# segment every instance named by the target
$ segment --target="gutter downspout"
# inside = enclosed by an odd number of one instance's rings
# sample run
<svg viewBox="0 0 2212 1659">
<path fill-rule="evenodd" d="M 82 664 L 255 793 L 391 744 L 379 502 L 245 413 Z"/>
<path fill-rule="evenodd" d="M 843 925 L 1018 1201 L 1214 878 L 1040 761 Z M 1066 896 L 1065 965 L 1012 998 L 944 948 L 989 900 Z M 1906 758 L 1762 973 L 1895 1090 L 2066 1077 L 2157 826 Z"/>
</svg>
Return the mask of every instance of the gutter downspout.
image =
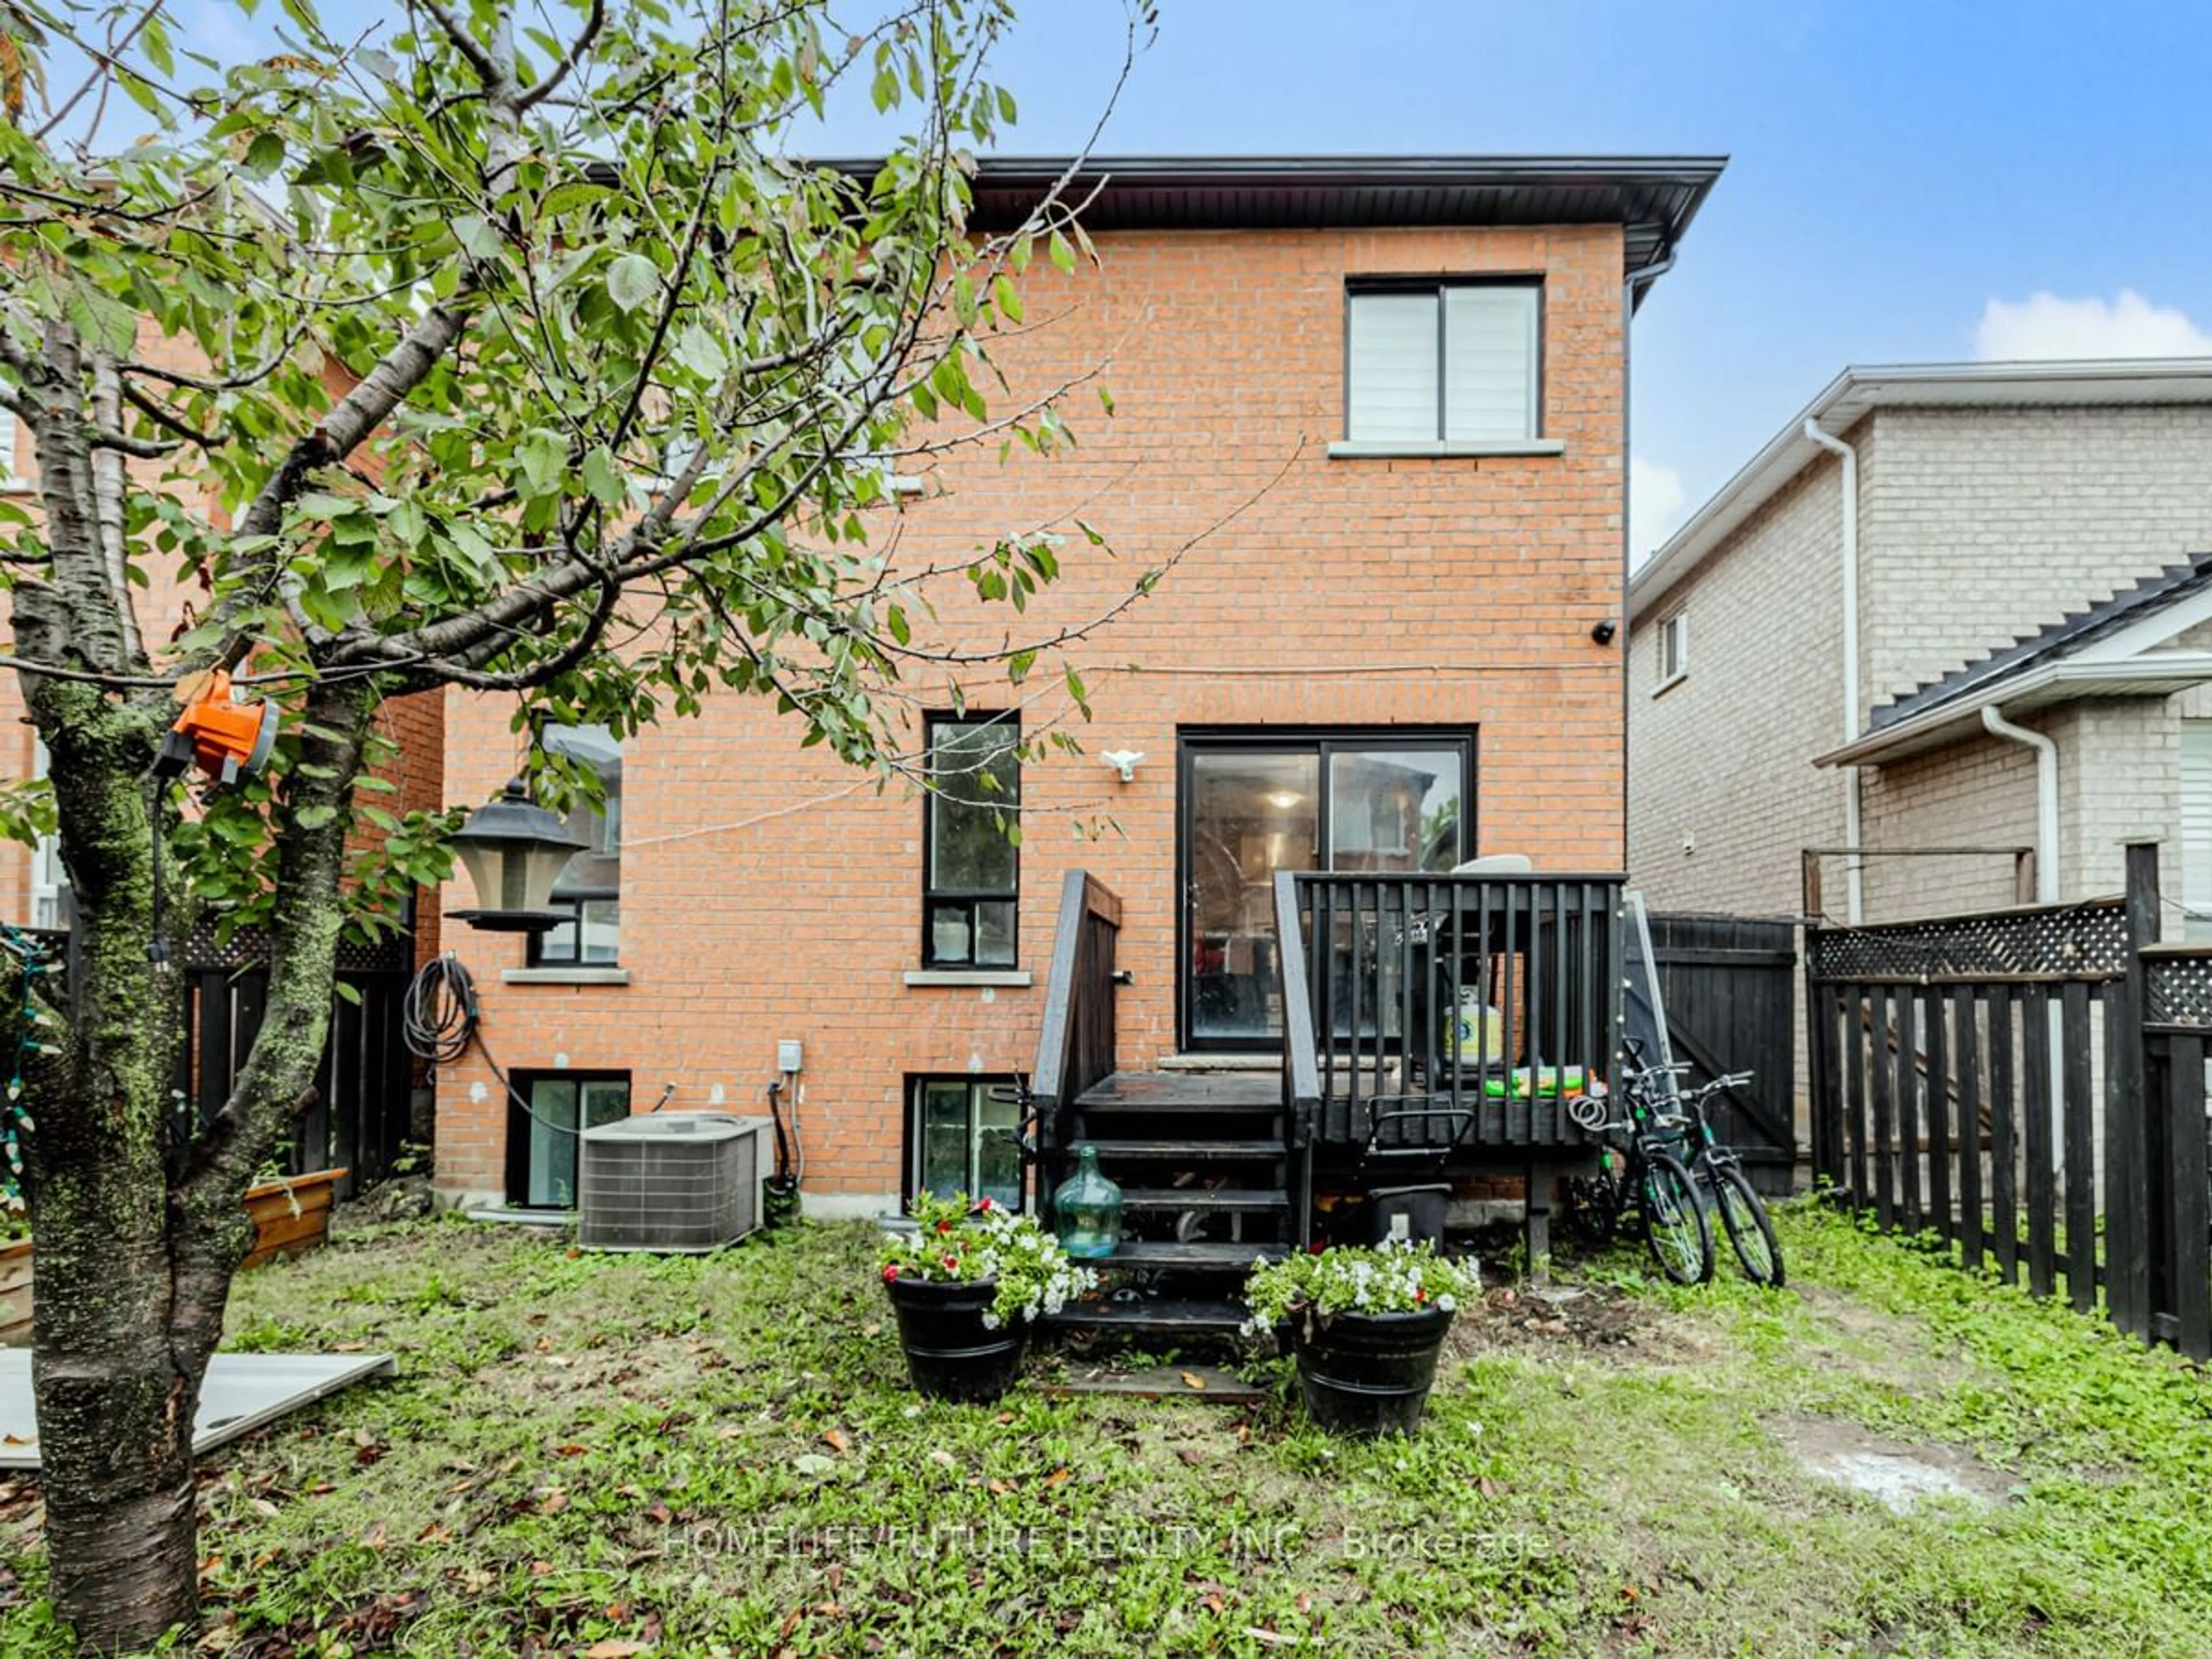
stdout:
<svg viewBox="0 0 2212 1659">
<path fill-rule="evenodd" d="M 1633 761 L 1626 740 L 1632 709 L 1628 661 L 1629 585 L 1633 574 L 1630 518 L 1631 346 L 1633 318 L 1640 290 L 1674 268 L 1676 255 L 1672 252 L 1624 275 L 1621 315 L 1621 349 L 1620 433 L 1622 490 L 1620 588 L 1617 614 L 1620 620 L 1620 671 L 1622 759 L 1621 827 L 1622 867 L 1626 869 L 1629 857 L 1629 795 Z"/>
<path fill-rule="evenodd" d="M 1841 536 L 1843 731 L 1846 744 L 1858 738 L 1860 690 L 1859 675 L 1860 643 L 1859 601 L 1858 459 L 1855 448 L 1820 428 L 1814 418 L 1807 417 L 1801 430 L 1807 440 L 1838 457 L 1842 468 Z M 1863 920 L 1863 861 L 1856 854 L 1862 841 L 1862 799 L 1860 768 L 1850 766 L 1842 769 L 1844 818 L 1844 844 L 1854 851 L 1847 865 L 1847 921 L 1857 927 Z"/>
<path fill-rule="evenodd" d="M 2047 905 L 2059 902 L 2060 889 L 2057 854 L 2059 835 L 2058 748 L 2055 738 L 2008 721 L 1996 705 L 1985 705 L 1981 711 L 1983 726 L 1991 735 L 2029 746 L 2036 751 L 2038 810 L 2036 881 L 2038 902 Z"/>
</svg>

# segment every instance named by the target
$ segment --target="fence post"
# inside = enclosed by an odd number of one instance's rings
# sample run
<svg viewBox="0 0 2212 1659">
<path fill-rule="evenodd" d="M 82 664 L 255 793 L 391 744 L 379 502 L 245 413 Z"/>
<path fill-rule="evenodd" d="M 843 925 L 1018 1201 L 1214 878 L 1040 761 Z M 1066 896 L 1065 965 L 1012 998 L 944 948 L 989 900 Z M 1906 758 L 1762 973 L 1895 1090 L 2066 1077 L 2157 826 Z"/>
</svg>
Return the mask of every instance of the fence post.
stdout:
<svg viewBox="0 0 2212 1659">
<path fill-rule="evenodd" d="M 2106 1002 L 2108 1070 L 2104 1131 L 2107 1315 L 2122 1328 L 2147 1340 L 2151 1334 L 2152 1186 L 2159 1178 L 2147 1139 L 2149 1106 L 2145 1024 L 2148 1013 L 2144 950 L 2160 939 L 2160 903 L 2158 842 L 2139 841 L 2125 846 L 2125 967 Z"/>
</svg>

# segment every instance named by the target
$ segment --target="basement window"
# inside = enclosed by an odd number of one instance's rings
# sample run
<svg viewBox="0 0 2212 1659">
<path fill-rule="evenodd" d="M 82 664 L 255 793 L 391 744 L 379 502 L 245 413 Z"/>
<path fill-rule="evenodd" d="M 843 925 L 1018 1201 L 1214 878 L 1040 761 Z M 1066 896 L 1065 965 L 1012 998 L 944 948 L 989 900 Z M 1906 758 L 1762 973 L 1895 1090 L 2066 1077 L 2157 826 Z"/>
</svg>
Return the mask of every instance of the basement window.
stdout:
<svg viewBox="0 0 2212 1659">
<path fill-rule="evenodd" d="M 1008 1079 L 964 1076 L 957 1078 L 919 1077 L 909 1079 L 907 1197 L 925 1192 L 942 1199 L 964 1193 L 1018 1211 L 1024 1203 L 1023 1170 L 1016 1139 L 1019 1114 Z"/>
</svg>

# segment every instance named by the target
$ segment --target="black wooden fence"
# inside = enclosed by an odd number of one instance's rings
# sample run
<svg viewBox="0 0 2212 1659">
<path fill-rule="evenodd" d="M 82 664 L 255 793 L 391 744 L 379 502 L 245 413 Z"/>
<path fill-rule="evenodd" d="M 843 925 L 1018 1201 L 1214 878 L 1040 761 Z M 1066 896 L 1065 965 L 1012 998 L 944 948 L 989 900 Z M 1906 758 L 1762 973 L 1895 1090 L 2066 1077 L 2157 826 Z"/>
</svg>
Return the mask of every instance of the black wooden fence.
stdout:
<svg viewBox="0 0 2212 1659">
<path fill-rule="evenodd" d="M 2206 1051 L 2212 1036 L 2212 949 L 2160 949 L 2156 848 L 2130 847 L 2124 900 L 2017 909 L 1905 924 L 1808 929 L 1806 953 L 1814 1170 L 1887 1229 L 1935 1236 L 1970 1270 L 1984 1267 L 2043 1297 L 2064 1290 L 2078 1310 L 2103 1306 L 2114 1322 L 2146 1340 L 2172 1342 L 2197 1358 L 2212 1357 L 2212 1271 L 2208 1270 Z"/>
<path fill-rule="evenodd" d="M 1647 918 L 1673 1058 L 1692 1067 L 1690 1081 L 1700 1084 L 1729 1073 L 1752 1072 L 1752 1082 L 1725 1092 L 1717 1103 L 1715 1129 L 1738 1151 L 1759 1191 L 1784 1195 L 1791 1189 L 1796 1161 L 1795 1027 L 1797 956 L 1794 921 L 1684 914 L 1652 914 Z"/>
</svg>

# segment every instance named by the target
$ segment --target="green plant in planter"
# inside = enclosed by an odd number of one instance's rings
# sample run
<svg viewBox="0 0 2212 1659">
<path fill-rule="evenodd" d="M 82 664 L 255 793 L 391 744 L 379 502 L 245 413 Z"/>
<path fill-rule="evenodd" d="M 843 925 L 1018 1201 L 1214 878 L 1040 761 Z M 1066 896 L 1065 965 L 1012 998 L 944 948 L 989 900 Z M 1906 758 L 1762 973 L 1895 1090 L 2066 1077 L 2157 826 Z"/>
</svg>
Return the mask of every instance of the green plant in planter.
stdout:
<svg viewBox="0 0 2212 1659">
<path fill-rule="evenodd" d="M 917 1228 L 915 1234 L 887 1233 L 879 1256 L 880 1274 L 887 1285 L 900 1283 L 954 1284 L 996 1283 L 996 1294 L 982 1322 L 994 1330 L 1018 1320 L 1025 1324 L 1060 1310 L 1068 1301 L 1097 1286 L 1096 1273 L 1069 1260 L 1058 1240 L 1032 1217 L 1017 1213 L 988 1198 L 972 1201 L 963 1194 L 947 1200 L 924 1194 L 915 1200 L 910 1212 Z"/>
<path fill-rule="evenodd" d="M 1480 1275 L 1473 1265 L 1449 1261 L 1425 1242 L 1367 1247 L 1339 1246 L 1257 1264 L 1244 1286 L 1244 1301 L 1251 1314 L 1243 1328 L 1248 1334 L 1263 1334 L 1285 1324 L 1323 1325 L 1342 1314 L 1370 1316 L 1454 1310 L 1461 1301 L 1479 1292 Z"/>
</svg>

